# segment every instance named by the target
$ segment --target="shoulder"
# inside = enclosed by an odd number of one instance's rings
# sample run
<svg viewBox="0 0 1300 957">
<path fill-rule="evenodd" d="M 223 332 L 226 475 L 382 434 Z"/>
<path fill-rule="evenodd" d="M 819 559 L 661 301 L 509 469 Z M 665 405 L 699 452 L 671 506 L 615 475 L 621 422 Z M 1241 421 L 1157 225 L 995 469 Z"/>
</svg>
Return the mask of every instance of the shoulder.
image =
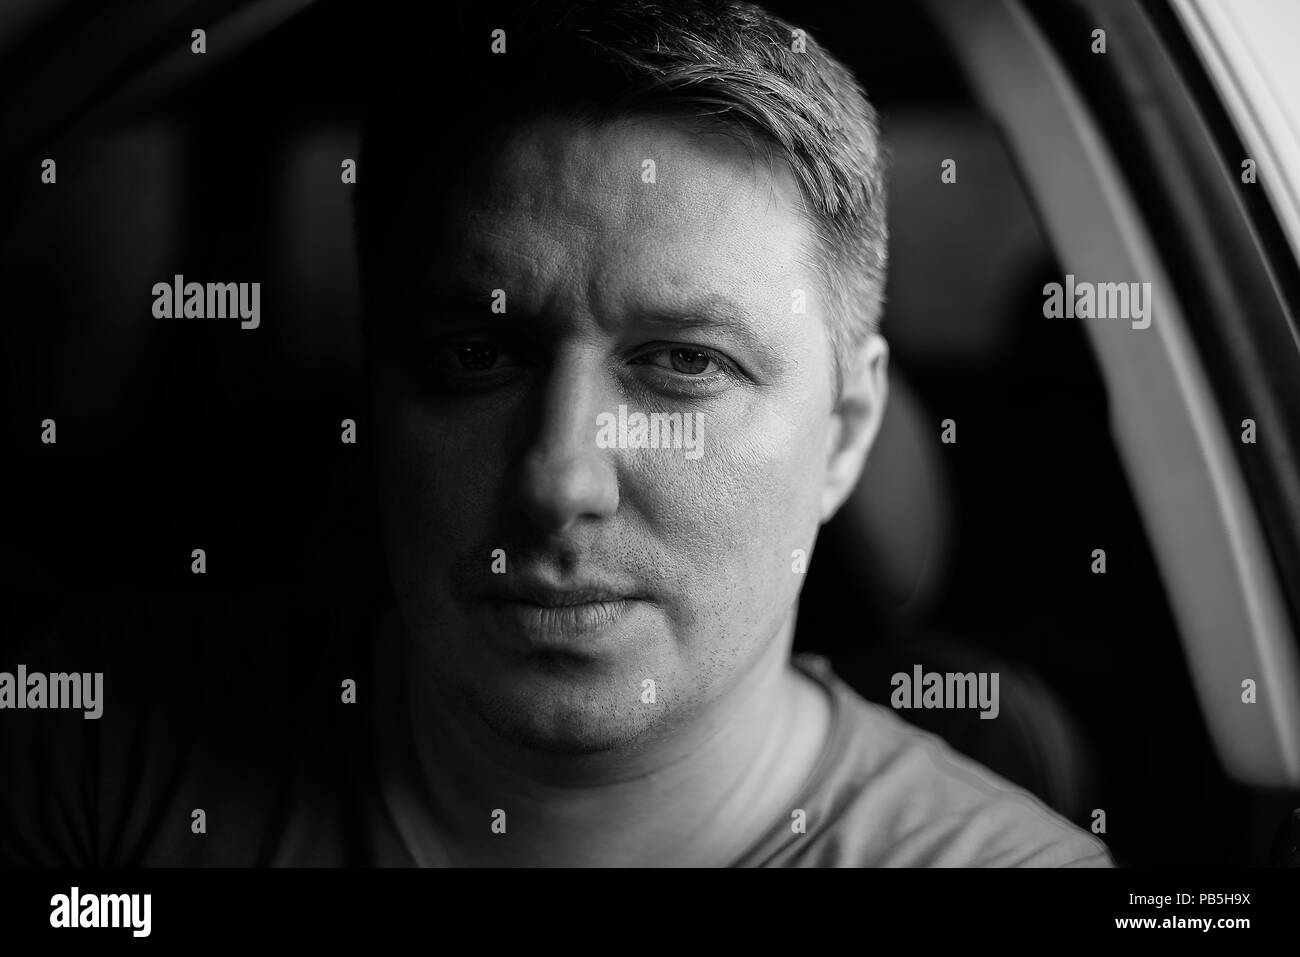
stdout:
<svg viewBox="0 0 1300 957">
<path fill-rule="evenodd" d="M 0 792 L 0 866 L 239 866 L 282 861 L 291 836 L 309 828 L 313 840 L 292 859 L 331 859 L 327 837 L 335 833 L 340 779 L 346 784 L 351 732 L 337 693 L 341 677 L 362 676 L 304 619 L 192 596 L 147 595 L 92 603 L 31 632 L 0 664 L 0 672 L 95 674 L 101 691 L 97 716 L 51 707 L 0 710 L 0 772 L 7 782 Z"/>
<path fill-rule="evenodd" d="M 887 708 L 867 701 L 831 673 L 826 663 L 815 660 L 801 664 L 831 694 L 834 714 L 830 741 L 821 766 L 805 793 L 807 833 L 790 837 L 769 863 L 790 866 L 1014 867 L 1113 866 L 1107 848 L 1097 838 L 1058 814 L 1033 795 L 955 751 L 938 736 L 908 724 Z"/>
</svg>

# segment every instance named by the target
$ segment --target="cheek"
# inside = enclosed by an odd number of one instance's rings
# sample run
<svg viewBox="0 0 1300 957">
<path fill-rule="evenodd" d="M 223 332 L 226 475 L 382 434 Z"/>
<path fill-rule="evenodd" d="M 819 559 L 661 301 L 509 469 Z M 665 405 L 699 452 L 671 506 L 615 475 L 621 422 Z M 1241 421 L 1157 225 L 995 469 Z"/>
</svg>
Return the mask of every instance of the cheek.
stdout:
<svg viewBox="0 0 1300 957">
<path fill-rule="evenodd" d="M 452 419 L 436 416 L 416 400 L 391 393 L 377 403 L 376 463 L 381 512 L 384 517 L 386 542 L 406 559 L 418 556 L 422 560 L 455 552 L 459 544 L 478 540 L 483 532 L 478 521 L 491 514 L 496 479 L 493 473 L 496 457 L 485 448 L 494 433 L 475 419 Z"/>
<path fill-rule="evenodd" d="M 706 412 L 701 457 L 694 461 L 659 458 L 629 465 L 638 471 L 624 480 L 625 498 L 657 531 L 663 556 L 673 565 L 671 576 L 683 595 L 708 594 L 712 608 L 744 606 L 752 610 L 792 601 L 802 579 L 791 570 L 793 549 L 809 549 L 818 524 L 824 460 L 824 416 L 815 403 L 782 402 L 764 398 L 727 411 Z"/>
</svg>

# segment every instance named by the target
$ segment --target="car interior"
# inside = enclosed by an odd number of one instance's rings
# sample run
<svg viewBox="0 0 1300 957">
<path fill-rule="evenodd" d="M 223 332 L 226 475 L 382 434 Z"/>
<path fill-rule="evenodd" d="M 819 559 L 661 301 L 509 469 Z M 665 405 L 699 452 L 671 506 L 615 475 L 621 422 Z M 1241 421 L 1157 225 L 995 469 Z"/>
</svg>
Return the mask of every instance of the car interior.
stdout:
<svg viewBox="0 0 1300 957">
<path fill-rule="evenodd" d="M 237 5 L 197 5 L 211 20 L 208 56 L 191 56 L 187 42 L 193 18 L 151 4 L 137 34 L 115 33 L 114 51 L 102 49 L 114 16 L 86 4 L 79 30 L 38 22 L 22 52 L 0 46 L 0 78 L 26 72 L 27 104 L 5 108 L 5 126 L 28 148 L 12 164 L 58 156 L 58 190 L 7 170 L 0 226 L 0 300 L 7 304 L 5 429 L 15 438 L 49 415 L 58 419 L 60 445 L 50 450 L 11 440 L 14 512 L 3 549 L 21 628 L 39 628 L 73 597 L 124 590 L 184 596 L 196 588 L 184 565 L 165 560 L 201 537 L 219 555 L 202 588 L 235 595 L 361 593 L 383 588 L 364 460 L 337 442 L 339 420 L 367 421 L 348 187 L 339 182 L 340 161 L 356 157 L 361 83 L 346 55 L 359 5 L 341 0 L 265 4 L 257 15 Z M 795 651 L 822 654 L 864 697 L 888 706 L 895 672 L 998 672 L 1002 691 L 999 720 L 981 720 L 977 710 L 907 710 L 899 716 L 931 731 L 1103 838 L 1122 866 L 1267 865 L 1280 825 L 1300 800 L 1294 790 L 1253 787 L 1230 776 L 1216 753 L 1148 532 L 1112 436 L 1113 404 L 1094 348 L 1079 323 L 1043 318 L 1043 286 L 1066 273 L 1013 150 L 923 5 L 881 3 L 850 19 L 832 3 L 772 3 L 853 67 L 880 114 L 889 160 L 890 267 L 883 332 L 890 346 L 889 395 L 883 428 L 853 498 L 821 532 L 800 603 Z M 177 273 L 205 280 L 261 279 L 265 319 L 256 333 L 218 322 L 185 327 L 149 321 L 150 286 Z M 82 79 L 42 86 L 38 61 Z M 438 102 L 414 101 L 412 118 L 437 117 Z M 956 182 L 940 181 L 944 160 L 956 159 Z M 1095 573 L 1095 549 L 1105 550 L 1105 574 Z M 957 441 L 940 441 L 949 418 Z"/>
</svg>

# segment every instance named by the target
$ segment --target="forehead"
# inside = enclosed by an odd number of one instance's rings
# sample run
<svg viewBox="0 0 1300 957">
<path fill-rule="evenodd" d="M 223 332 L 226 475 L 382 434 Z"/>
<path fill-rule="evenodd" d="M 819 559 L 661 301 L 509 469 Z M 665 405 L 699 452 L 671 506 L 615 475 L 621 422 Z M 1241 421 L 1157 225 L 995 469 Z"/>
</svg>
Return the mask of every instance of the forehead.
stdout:
<svg viewBox="0 0 1300 957">
<path fill-rule="evenodd" d="M 811 232 L 805 219 L 799 189 L 788 167 L 726 134 L 698 129 L 676 119 L 641 116 L 602 123 L 542 116 L 514 130 L 487 165 L 479 184 L 460 206 L 454 227 L 459 252 L 453 259 L 457 276 L 488 289 L 511 283 L 520 291 L 559 295 L 561 286 L 581 280 L 584 294 L 637 296 L 707 287 L 707 291 L 787 307 L 795 284 L 807 285 Z"/>
</svg>

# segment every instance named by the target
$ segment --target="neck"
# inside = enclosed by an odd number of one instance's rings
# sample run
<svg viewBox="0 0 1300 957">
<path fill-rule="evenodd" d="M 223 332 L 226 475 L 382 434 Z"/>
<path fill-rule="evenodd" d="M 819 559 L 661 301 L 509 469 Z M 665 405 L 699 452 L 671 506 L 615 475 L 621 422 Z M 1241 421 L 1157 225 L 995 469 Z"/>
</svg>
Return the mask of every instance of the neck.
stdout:
<svg viewBox="0 0 1300 957">
<path fill-rule="evenodd" d="M 479 865 L 725 865 L 739 856 L 778 820 L 789 816 L 790 804 L 820 754 L 827 730 L 829 708 L 821 691 L 788 664 L 793 612 L 762 652 L 723 694 L 671 730 L 644 738 L 627 748 L 582 755 L 540 753 L 507 741 L 479 720 L 435 694 L 394 696 L 404 702 L 396 718 L 409 722 L 416 757 L 415 780 L 397 812 L 417 859 Z M 415 687 L 427 687 L 418 652 L 399 626 L 385 636 Z M 505 811 L 505 835 L 493 832 L 494 811 Z"/>
</svg>

